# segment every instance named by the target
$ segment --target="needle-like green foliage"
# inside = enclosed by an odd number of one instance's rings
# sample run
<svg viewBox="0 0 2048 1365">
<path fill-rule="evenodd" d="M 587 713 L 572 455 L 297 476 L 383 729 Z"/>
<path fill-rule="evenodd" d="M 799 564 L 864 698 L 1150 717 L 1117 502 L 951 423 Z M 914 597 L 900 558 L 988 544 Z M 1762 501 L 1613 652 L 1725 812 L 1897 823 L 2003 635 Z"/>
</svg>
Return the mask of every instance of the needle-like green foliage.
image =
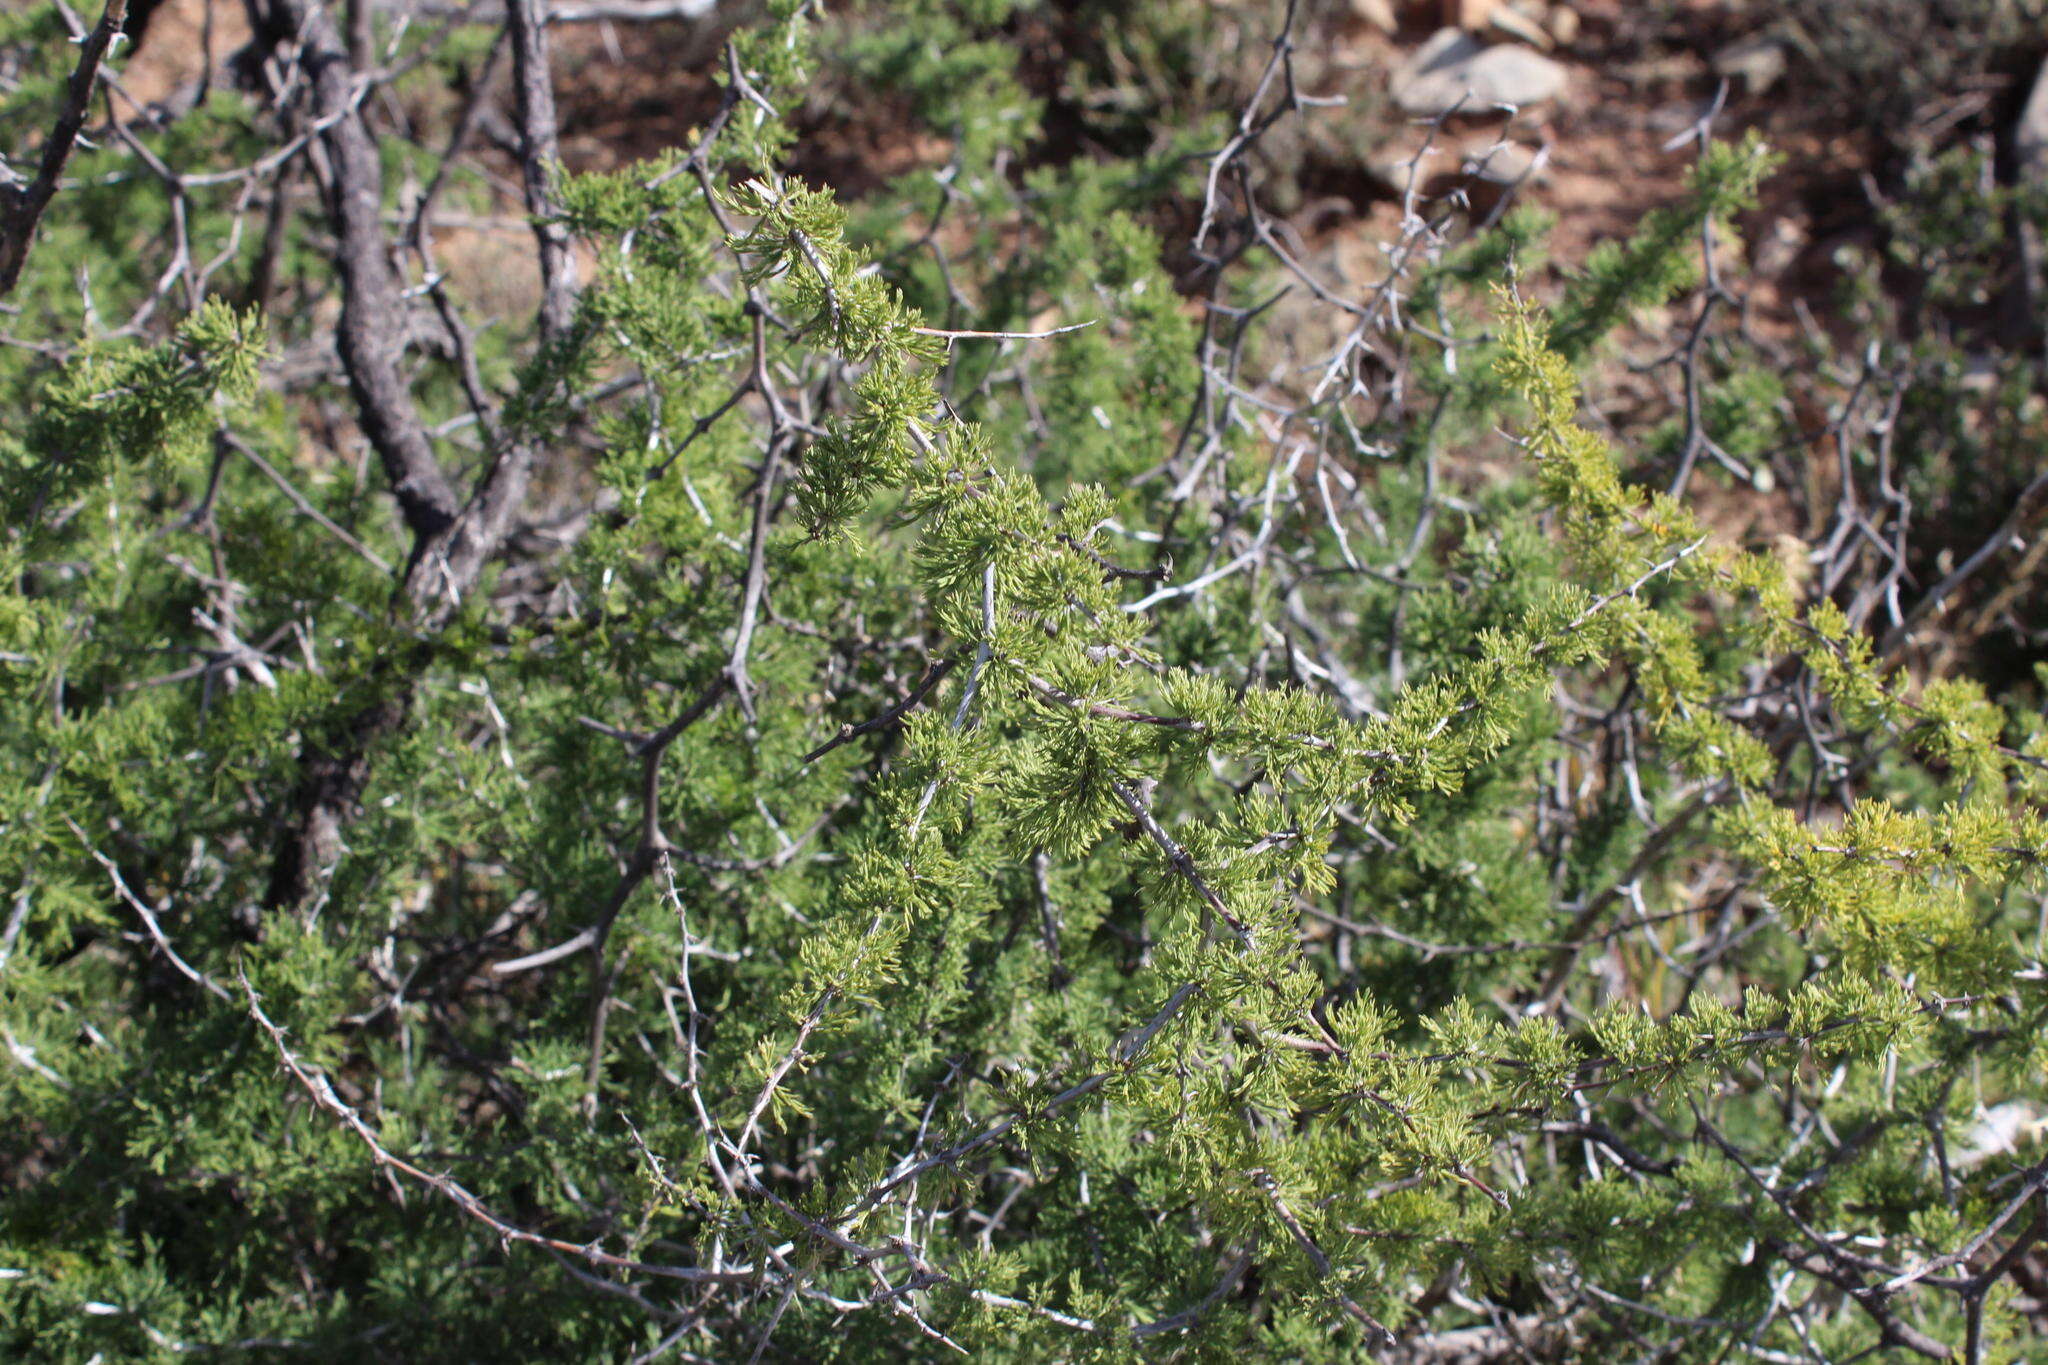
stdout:
<svg viewBox="0 0 2048 1365">
<path fill-rule="evenodd" d="M 1517 213 L 1398 276 L 1418 322 L 1332 294 L 1336 357 L 1258 385 L 1245 358 L 1284 354 L 1261 273 L 1174 279 L 1150 208 L 1216 193 L 1165 162 L 995 170 L 1042 116 L 983 32 L 1031 6 L 947 5 L 940 48 L 867 32 L 848 60 L 921 91 L 921 117 L 953 120 L 959 174 L 854 208 L 789 169 L 821 58 L 808 6 L 781 4 L 733 39 L 717 123 L 664 159 L 560 180 L 539 220 L 570 235 L 581 267 L 571 325 L 543 340 L 465 328 L 442 279 L 416 271 L 417 326 L 447 325 L 407 392 L 443 470 L 469 480 L 539 450 L 518 525 L 446 608 L 419 606 L 448 547 L 395 518 L 363 450 L 364 394 L 333 368 L 317 206 L 278 209 L 306 308 L 233 309 L 224 273 L 177 325 L 81 339 L 71 312 L 0 363 L 7 528 L 0 550 L 0 1170 L 0 1339 L 21 1359 L 658 1359 L 1308 1360 L 1537 1358 L 1849 1359 L 1905 1350 L 2025 1358 L 1997 1255 L 2043 1227 L 2035 1154 L 1971 1137 L 1990 1107 L 2039 1093 L 2047 1000 L 2036 919 L 2048 846 L 2039 722 L 1979 683 L 1912 676 L 1849 603 L 1636 474 L 1584 417 L 1580 367 L 1601 343 L 1696 282 L 1699 242 L 1748 205 L 1772 161 L 1754 142 L 1711 147 L 1686 196 L 1534 302 L 1539 222 Z M 280 898 L 272 867 L 337 753 L 360 780 L 311 895 Z M 1733 464 L 1784 389 L 1744 368 L 1705 419 Z M 39 247 L 23 297 L 54 298 L 103 245 L 61 228 Z M 1366 401 L 1371 336 L 1410 350 L 1421 409 Z M 243 154 L 255 104 L 183 133 L 191 157 Z M 235 192 L 195 186 L 186 231 L 227 234 Z M 100 310 L 147 298 L 155 278 L 127 267 L 101 275 Z M 418 80 L 481 53 L 417 46 Z M 1448 455 L 1492 462 L 1452 499 Z"/>
</svg>

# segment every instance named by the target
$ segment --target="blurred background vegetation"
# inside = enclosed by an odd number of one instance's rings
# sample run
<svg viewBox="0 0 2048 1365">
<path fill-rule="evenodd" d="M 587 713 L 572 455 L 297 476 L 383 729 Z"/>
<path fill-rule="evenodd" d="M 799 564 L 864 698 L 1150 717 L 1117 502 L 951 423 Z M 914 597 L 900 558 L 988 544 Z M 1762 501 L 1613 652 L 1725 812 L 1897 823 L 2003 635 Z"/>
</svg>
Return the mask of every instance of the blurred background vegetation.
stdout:
<svg viewBox="0 0 2048 1365">
<path fill-rule="evenodd" d="M 1735 307 L 1710 320 L 1702 349 L 1718 385 L 1708 421 L 1747 474 L 1719 462 L 1706 475 L 1716 516 L 1747 530 L 1814 531 L 1842 490 L 1843 460 L 1882 459 L 1915 510 L 1900 544 L 1910 584 L 1936 582 L 2001 522 L 2038 469 L 2044 441 L 2042 231 L 2048 195 L 2048 97 L 2027 111 L 2048 46 L 2044 0 L 1298 0 L 1291 65 L 1299 90 L 1329 103 L 1274 125 L 1256 144 L 1257 196 L 1303 263 L 1361 291 L 1379 277 L 1408 212 L 1442 217 L 1453 241 L 1514 214 L 1514 238 L 1494 255 L 1541 299 L 1584 265 L 1589 250 L 1681 198 L 1697 147 L 1684 134 L 1710 111 L 1716 138 L 1759 129 L 1783 161 L 1718 258 Z M 1016 325 L 1034 285 L 1019 275 L 1026 239 L 1057 231 L 1061 202 L 1126 210 L 1168 244 L 1169 265 L 1190 300 L 1221 272 L 1187 252 L 1203 202 L 1202 162 L 1253 95 L 1283 8 L 1266 0 L 867 0 L 828 8 L 827 68 L 797 112 L 792 171 L 865 211 L 867 239 L 881 242 L 910 214 L 928 226 L 929 251 L 892 247 L 881 265 L 942 326 Z M 562 26 L 555 59 L 564 157 L 573 171 L 613 169 L 681 144 L 715 111 L 721 37 L 753 16 L 748 3 L 702 0 L 667 22 L 600 21 Z M 135 41 L 114 105 L 153 106 L 197 143 L 217 134 L 183 114 L 198 99 L 229 125 L 241 116 L 219 86 L 248 25 L 227 0 L 140 0 L 128 23 Z M 1389 93 L 1426 43 L 1446 28 L 1556 64 L 1557 89 L 1512 115 L 1473 107 L 1430 129 Z M 1643 461 L 1672 460 L 1682 395 L 1653 363 L 1685 339 L 1693 317 L 1677 302 L 1633 319 L 1589 374 L 1599 418 Z M 2048 651 L 2048 602 L 2027 589 L 2044 556 L 2024 549 L 2005 574 L 1979 581 L 1935 650 L 1964 652 L 1995 677 L 2022 683 Z M 405 137 L 387 149 L 392 162 L 430 168 L 473 81 L 505 79 L 486 25 L 460 31 L 385 95 Z M 489 287 L 510 316 L 533 285 L 519 250 L 510 129 L 481 127 L 504 154 L 501 174 L 448 188 L 476 215 L 473 230 L 443 233 L 448 270 Z M 50 7 L 18 6 L 0 21 L 0 76 L 21 88 L 59 73 L 34 44 L 64 23 Z M 1297 289 L 1258 335 L 1262 375 L 1317 352 L 1329 311 Z M 0 145 L 32 145 L 41 103 L 21 98 L 0 105 Z M 149 231 L 108 187 L 101 227 L 134 238 Z M 288 252 L 256 287 L 287 305 L 295 289 Z M 971 233 L 981 279 L 944 266 Z M 1882 443 L 1836 438 L 1881 429 Z"/>
</svg>

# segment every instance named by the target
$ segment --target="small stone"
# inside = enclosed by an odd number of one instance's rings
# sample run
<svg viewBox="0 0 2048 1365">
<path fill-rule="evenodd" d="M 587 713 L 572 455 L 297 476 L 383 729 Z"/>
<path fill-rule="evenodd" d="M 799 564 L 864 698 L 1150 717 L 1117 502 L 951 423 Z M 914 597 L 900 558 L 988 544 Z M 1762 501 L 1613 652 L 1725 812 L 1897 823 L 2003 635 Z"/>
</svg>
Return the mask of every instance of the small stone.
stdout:
<svg viewBox="0 0 2048 1365">
<path fill-rule="evenodd" d="M 2048 189 L 2048 60 L 2044 62 L 2012 134 L 2020 185 L 2037 189 Z M 2038 316 L 2039 282 L 2043 277 L 2043 260 L 2048 257 L 2039 227 L 2029 215 L 2022 215 L 2019 222 L 2020 288 L 2009 295 L 2009 306 L 2017 318 Z"/>
<path fill-rule="evenodd" d="M 2028 1099 L 2002 1103 L 1981 1111 L 1953 1159 L 1953 1164 L 1962 1169 L 1974 1169 L 1995 1157 L 2013 1154 L 2023 1145 L 2038 1141 L 2048 1127 L 2041 1107 Z"/>
<path fill-rule="evenodd" d="M 1710 60 L 1713 72 L 1723 79 L 1742 82 L 1745 93 L 1752 95 L 1764 93 L 1783 76 L 1788 65 L 1785 44 L 1773 36 L 1759 36 L 1738 41 L 1719 49 Z"/>
<path fill-rule="evenodd" d="M 1383 33 L 1392 34 L 1398 31 L 1399 19 L 1391 0 L 1349 0 L 1350 8 L 1354 16 Z"/>
<path fill-rule="evenodd" d="M 1448 153 L 1443 147 L 1421 148 L 1411 142 L 1404 146 L 1397 144 L 1383 148 L 1366 162 L 1367 173 L 1384 189 L 1398 196 L 1404 196 L 1412 190 L 1418 190 L 1440 171 Z"/>
<path fill-rule="evenodd" d="M 1455 192 L 1461 194 L 1473 222 L 1490 221 L 1502 211 L 1511 197 L 1540 175 L 1549 158 L 1547 148 L 1535 149 L 1505 141 L 1479 141 L 1466 146 L 1457 176 L 1433 182 L 1425 191 L 1431 198 Z"/>
<path fill-rule="evenodd" d="M 1775 217 L 1766 229 L 1757 235 L 1752 269 L 1757 278 L 1774 279 L 1793 267 L 1810 244 L 1811 234 L 1804 217 Z"/>
<path fill-rule="evenodd" d="M 1499 0 L 1443 0 L 1443 23 L 1475 32 L 1483 30 Z"/>
<path fill-rule="evenodd" d="M 2013 143 L 2021 175 L 2033 183 L 2048 186 L 2048 61 L 2044 61 L 2014 130 Z"/>
<path fill-rule="evenodd" d="M 1541 151 L 1506 141 L 1480 141 L 1468 145 L 1464 150 L 1464 167 L 1471 178 L 1496 185 L 1517 185 L 1537 174 L 1548 159 Z"/>
<path fill-rule="evenodd" d="M 1437 117 L 1455 111 L 1483 115 L 1502 105 L 1522 107 L 1543 102 L 1562 92 L 1568 76 L 1564 67 L 1529 48 L 1516 44 L 1488 47 L 1455 27 L 1440 30 L 1397 72 L 1391 83 L 1393 97 L 1403 112 L 1420 117 Z"/>
<path fill-rule="evenodd" d="M 1960 379 L 1960 385 L 1965 391 L 1976 394 L 1987 394 L 1996 390 L 2004 376 L 2005 369 L 1994 356 L 1979 352 L 1973 352 L 1964 357 Z"/>
<path fill-rule="evenodd" d="M 1575 9 L 1566 4 L 1557 4 L 1552 7 L 1546 21 L 1549 30 L 1556 44 L 1561 47 L 1568 47 L 1577 39 L 1581 26 L 1581 17 Z"/>
<path fill-rule="evenodd" d="M 1549 49 L 1554 41 L 1550 34 L 1538 21 L 1514 6 L 1504 5 L 1493 10 L 1489 16 L 1489 24 L 1511 37 L 1527 42 L 1540 49 Z"/>
</svg>

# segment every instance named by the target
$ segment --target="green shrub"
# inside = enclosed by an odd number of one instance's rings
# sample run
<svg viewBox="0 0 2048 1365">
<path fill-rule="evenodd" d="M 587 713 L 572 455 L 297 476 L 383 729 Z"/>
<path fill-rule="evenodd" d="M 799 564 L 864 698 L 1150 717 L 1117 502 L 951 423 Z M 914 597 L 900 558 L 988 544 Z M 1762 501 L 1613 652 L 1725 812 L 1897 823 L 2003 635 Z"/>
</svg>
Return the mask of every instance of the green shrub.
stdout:
<svg viewBox="0 0 2048 1365">
<path fill-rule="evenodd" d="M 2023 1358 L 2027 1322 L 2007 1275 L 2046 1225 L 2038 1160 L 2044 739 L 2022 697 L 1897 668 L 1861 577 L 1826 582 L 1641 484 L 1582 416 L 1581 372 L 1649 309 L 1694 296 L 1701 236 L 1729 232 L 1772 162 L 1753 140 L 1708 148 L 1685 200 L 1552 280 L 1535 216 L 1410 222 L 1385 289 L 1345 294 L 1268 240 L 1235 168 L 1166 149 L 998 166 L 1039 125 L 1010 47 L 978 35 L 1032 7 L 915 5 L 929 42 L 885 29 L 822 53 L 808 5 L 782 3 L 732 38 L 719 111 L 686 151 L 604 175 L 561 170 L 532 0 L 513 0 L 506 166 L 454 155 L 442 204 L 520 195 L 540 265 L 532 320 L 479 317 L 420 200 L 450 130 L 376 150 L 326 11 L 285 0 L 266 14 L 287 100 L 222 90 L 171 130 L 185 183 L 143 179 L 118 138 L 80 152 L 25 278 L 0 374 L 11 412 L 0 646 L 0 1097 L 2 1339 L 23 1358 L 620 1359 L 1584 1359 L 1629 1347 L 1666 1359 Z M 858 206 L 784 173 L 804 95 L 827 63 L 897 81 L 956 156 Z M 1704 427 L 1732 469 L 1762 462 L 1785 390 L 1734 347 L 1717 358 Z M 389 91 L 484 89 L 482 49 L 421 28 L 376 32 Z M 1198 268 L 1170 276 L 1159 224 L 1184 218 Z M 1688 435 L 1664 429 L 1637 452 L 1660 479 Z M 199 178 L 300 138 L 305 148 L 242 177 Z M 7 37 L 61 75 L 46 25 Z"/>
</svg>

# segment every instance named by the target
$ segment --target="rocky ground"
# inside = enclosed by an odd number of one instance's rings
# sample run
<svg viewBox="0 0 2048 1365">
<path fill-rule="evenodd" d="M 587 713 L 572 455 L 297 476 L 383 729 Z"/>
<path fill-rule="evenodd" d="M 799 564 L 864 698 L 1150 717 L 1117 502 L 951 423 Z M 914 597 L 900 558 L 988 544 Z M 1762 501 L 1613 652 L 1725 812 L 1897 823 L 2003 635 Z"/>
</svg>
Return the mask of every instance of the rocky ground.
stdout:
<svg viewBox="0 0 2048 1365">
<path fill-rule="evenodd" d="M 1505 191 L 1555 212 L 1555 257 L 1576 260 L 1590 244 L 1624 233 L 1647 211 L 1679 194 L 1695 150 L 1684 134 L 1712 109 L 1719 135 L 1757 126 L 1788 158 L 1767 210 L 1749 232 L 1752 263 L 1768 293 L 1825 290 L 1831 252 L 1872 235 L 1877 176 L 1901 133 L 1924 143 L 1976 127 L 2041 183 L 2048 184 L 2048 84 L 2027 71 L 1973 73 L 1959 90 L 1932 92 L 1913 129 L 1888 127 L 1847 99 L 1818 42 L 1787 14 L 1803 7 L 1738 0 L 1339 0 L 1309 6 L 1300 66 L 1316 93 L 1344 96 L 1356 115 L 1337 120 L 1342 145 L 1307 150 L 1322 196 L 1306 203 L 1300 225 L 1318 240 L 1379 235 L 1414 177 L 1427 198 L 1463 190 L 1484 213 Z M 717 103 L 710 69 L 720 35 L 746 6 L 702 0 L 679 7 L 703 18 L 638 24 L 630 15 L 678 13 L 670 0 L 619 0 L 614 21 L 568 25 L 558 46 L 565 155 L 579 168 L 604 168 L 679 144 Z M 135 4 L 139 42 L 121 77 L 122 93 L 138 104 L 177 108 L 247 40 L 241 7 L 226 0 L 161 0 Z M 920 164 L 943 165 L 948 147 L 881 101 L 837 109 L 811 170 L 853 195 Z M 1260 0 L 1214 0 L 1243 18 L 1247 36 L 1268 16 Z M 1049 41 L 1023 25 L 1019 41 Z"/>
<path fill-rule="evenodd" d="M 2003 182 L 2048 190 L 2048 20 L 2027 28 L 2028 0 L 1773 0 L 1300 0 L 1294 68 L 1302 93 L 1343 101 L 1274 129 L 1262 145 L 1265 206 L 1290 228 L 1304 263 L 1342 288 L 1370 289 L 1408 212 L 1454 206 L 1468 226 L 1523 203 L 1554 218 L 1548 257 L 1567 269 L 1683 194 L 1704 126 L 1720 139 L 1759 129 L 1785 160 L 1728 250 L 1749 338 L 1790 349 L 1816 336 L 1837 354 L 1863 348 L 1837 297 L 1856 266 L 1883 254 L 1883 217 L 1911 168 L 1948 147 L 1975 146 Z M 732 0 L 610 0 L 605 7 L 557 0 L 556 75 L 564 157 L 575 169 L 605 169 L 685 144 L 718 105 L 714 73 L 720 37 L 747 12 Z M 834 73 L 812 97 L 796 171 L 855 200 L 903 173 L 946 166 L 952 146 L 895 100 Z M 227 77 L 227 65 L 248 36 L 240 5 L 228 0 L 135 0 L 137 47 L 122 73 L 118 102 L 173 111 Z M 1003 33 L 1054 113 L 1033 156 L 1046 161 L 1098 154 L 1074 109 L 1101 93 L 1069 88 L 1083 57 L 1116 46 L 1097 7 L 1074 3 L 1021 7 Z M 1235 108 L 1252 89 L 1283 6 L 1275 0 L 1154 0 L 1198 11 L 1213 42 L 1214 70 L 1148 76 L 1185 106 Z M 1645 319 L 1637 347 L 1620 346 L 1590 386 L 1598 411 L 1618 430 L 1644 430 L 1672 409 L 1671 386 L 1637 362 L 1668 348 L 1678 311 Z M 502 293 L 508 313 L 534 288 L 515 202 L 500 214 L 440 226 L 443 261 Z M 2033 229 L 2016 231 L 2026 260 L 1996 303 L 2020 322 L 1985 331 L 1969 361 L 1994 382 L 2015 346 L 2038 351 L 2041 246 Z M 1742 533 L 1791 536 L 1807 531 L 1782 500 L 1704 488 L 1711 515 Z M 1791 364 L 1791 401 L 1813 442 L 1813 478 L 1827 479 L 1826 429 L 1840 394 Z M 850 31 L 891 22 L 889 6 L 831 7 Z M 448 111 L 390 109 L 425 135 Z M 1918 287 L 1910 272 L 1886 277 L 1902 299 Z M 1168 243 L 1187 240 L 1186 224 L 1161 222 Z M 437 0 L 373 0 L 392 7 L 433 7 Z M 1305 298 L 1301 326 L 1318 325 Z"/>
</svg>

